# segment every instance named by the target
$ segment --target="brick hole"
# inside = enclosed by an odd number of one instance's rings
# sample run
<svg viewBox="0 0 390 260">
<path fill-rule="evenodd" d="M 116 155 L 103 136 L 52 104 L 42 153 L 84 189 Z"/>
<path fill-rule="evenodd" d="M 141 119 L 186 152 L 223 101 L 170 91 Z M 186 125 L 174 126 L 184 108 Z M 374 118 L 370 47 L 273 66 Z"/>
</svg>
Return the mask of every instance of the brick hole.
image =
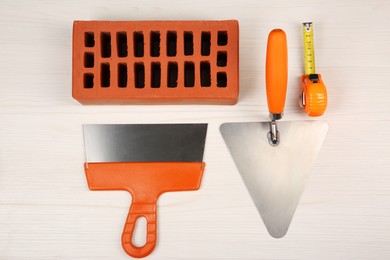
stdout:
<svg viewBox="0 0 390 260">
<path fill-rule="evenodd" d="M 150 56 L 153 57 L 159 57 L 160 55 L 160 32 L 158 31 L 152 31 L 150 34 Z"/>
<path fill-rule="evenodd" d="M 144 64 L 142 63 L 135 63 L 134 66 L 134 72 L 135 78 L 134 76 L 135 83 L 135 87 L 138 88 L 144 88 L 145 86 L 145 71 Z"/>
<path fill-rule="evenodd" d="M 176 56 L 177 46 L 177 35 L 175 31 L 168 31 L 167 34 L 167 56 L 174 57 L 172 56 Z"/>
<path fill-rule="evenodd" d="M 109 87 L 110 85 L 110 67 L 109 63 L 102 63 L 101 66 L 101 87 Z"/>
<path fill-rule="evenodd" d="M 184 69 L 184 78 L 185 87 L 194 87 L 195 75 L 195 67 L 193 62 L 185 62 Z"/>
<path fill-rule="evenodd" d="M 175 62 L 169 62 L 168 65 L 168 71 L 167 73 L 168 77 L 167 81 L 168 87 L 172 88 L 177 87 L 178 71 L 178 64 Z"/>
<path fill-rule="evenodd" d="M 84 55 L 84 67 L 87 68 L 93 68 L 94 66 L 94 53 L 90 52 L 86 52 Z"/>
<path fill-rule="evenodd" d="M 209 56 L 210 54 L 211 39 L 211 35 L 210 32 L 202 32 L 201 37 L 201 55 L 204 56 Z"/>
<path fill-rule="evenodd" d="M 220 87 L 226 87 L 227 85 L 227 76 L 226 72 L 218 72 L 217 75 L 217 86 Z"/>
<path fill-rule="evenodd" d="M 210 87 L 211 85 L 211 78 L 210 63 L 206 61 L 204 61 L 200 63 L 200 76 L 201 86 L 204 87 Z"/>
<path fill-rule="evenodd" d="M 94 33 L 92 32 L 85 32 L 84 35 L 84 41 L 85 47 L 94 47 L 95 43 L 94 37 Z"/>
<path fill-rule="evenodd" d="M 219 46 L 223 46 L 227 45 L 228 41 L 228 35 L 226 31 L 218 31 L 218 44 Z"/>
<path fill-rule="evenodd" d="M 89 89 L 89 88 L 93 88 L 94 84 L 94 75 L 91 73 L 87 73 L 85 74 L 84 75 L 84 88 Z"/>
<path fill-rule="evenodd" d="M 189 55 L 193 55 L 193 33 L 189 31 L 185 31 L 184 34 L 184 55 L 189 56 Z"/>
<path fill-rule="evenodd" d="M 116 36 L 117 38 L 117 47 L 118 57 L 127 57 L 128 53 L 127 35 L 127 33 L 125 32 L 117 32 Z"/>
<path fill-rule="evenodd" d="M 136 57 L 143 57 L 144 55 L 144 36 L 142 32 L 135 32 L 133 33 L 133 37 L 134 55 Z"/>
<path fill-rule="evenodd" d="M 102 32 L 101 35 L 101 55 L 103 58 L 110 57 L 111 57 L 111 36 L 109 32 Z"/>
<path fill-rule="evenodd" d="M 161 66 L 159 62 L 152 62 L 151 65 L 151 87 L 154 88 L 160 88 L 160 84 L 161 80 L 160 81 L 161 75 Z"/>
<path fill-rule="evenodd" d="M 222 67 L 226 67 L 227 63 L 227 52 L 218 52 L 217 55 L 217 66 Z"/>
<path fill-rule="evenodd" d="M 127 71 L 127 64 L 123 63 L 119 63 L 118 66 L 118 87 L 123 88 L 127 87 L 128 76 Z"/>
</svg>

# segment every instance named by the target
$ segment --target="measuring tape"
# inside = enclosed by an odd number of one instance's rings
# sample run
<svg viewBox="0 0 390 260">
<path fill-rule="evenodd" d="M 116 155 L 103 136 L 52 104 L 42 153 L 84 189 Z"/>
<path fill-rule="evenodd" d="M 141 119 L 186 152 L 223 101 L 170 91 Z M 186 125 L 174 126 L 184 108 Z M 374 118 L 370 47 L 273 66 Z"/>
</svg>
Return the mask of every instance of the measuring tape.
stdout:
<svg viewBox="0 0 390 260">
<path fill-rule="evenodd" d="M 314 43 L 313 32 L 313 22 L 307 22 L 303 24 L 304 53 L 304 62 L 305 74 L 301 78 L 301 87 L 300 104 L 304 109 L 306 113 L 310 116 L 321 116 L 325 112 L 327 105 L 327 93 L 325 85 L 324 85 L 320 74 L 316 74 L 315 69 Z"/>
<path fill-rule="evenodd" d="M 311 74 L 315 74 L 315 62 L 314 49 L 313 28 L 313 23 L 311 22 L 306 22 L 308 23 L 303 23 L 303 29 L 304 49 L 304 60 L 305 74 L 307 75 Z"/>
</svg>

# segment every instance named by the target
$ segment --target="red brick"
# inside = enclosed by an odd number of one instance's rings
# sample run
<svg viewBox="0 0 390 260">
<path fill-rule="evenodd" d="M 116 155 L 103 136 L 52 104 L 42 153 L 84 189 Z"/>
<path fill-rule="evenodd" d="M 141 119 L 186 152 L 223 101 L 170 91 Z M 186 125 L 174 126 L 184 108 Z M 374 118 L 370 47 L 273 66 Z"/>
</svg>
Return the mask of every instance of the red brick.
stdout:
<svg viewBox="0 0 390 260">
<path fill-rule="evenodd" d="M 83 104 L 236 104 L 239 91 L 239 36 L 238 23 L 235 19 L 227 21 L 75 21 L 73 29 L 73 86 L 72 93 L 74 98 Z M 176 87 L 172 87 L 175 81 L 171 80 L 168 88 L 168 64 L 172 64 L 177 64 L 177 82 Z M 194 67 L 193 87 L 185 86 L 193 84 L 189 79 L 185 85 L 185 66 L 188 70 L 187 75 L 191 75 L 191 68 Z M 210 38 L 210 51 L 205 43 L 202 51 L 202 34 L 206 44 Z M 176 34 L 176 54 L 172 47 Z M 159 53 L 157 46 L 158 33 L 160 38 Z M 144 83 L 142 83 L 142 66 L 144 70 Z M 136 70 L 141 76 L 137 80 L 135 74 Z M 152 66 L 155 75 L 152 80 Z M 174 70 L 169 74 L 174 78 Z M 123 75 L 127 75 L 127 81 Z"/>
</svg>

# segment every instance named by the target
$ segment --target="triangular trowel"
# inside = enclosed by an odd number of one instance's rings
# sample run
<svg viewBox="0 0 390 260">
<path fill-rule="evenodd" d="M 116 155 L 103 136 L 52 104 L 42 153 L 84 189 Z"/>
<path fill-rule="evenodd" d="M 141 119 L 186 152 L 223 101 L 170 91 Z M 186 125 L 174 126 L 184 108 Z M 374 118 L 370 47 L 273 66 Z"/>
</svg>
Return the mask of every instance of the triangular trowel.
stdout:
<svg viewBox="0 0 390 260">
<path fill-rule="evenodd" d="M 287 81 L 287 42 L 285 33 L 279 29 L 271 31 L 268 39 L 266 73 L 267 96 L 271 122 L 224 123 L 220 129 L 223 137 L 239 171 L 260 214 L 270 235 L 276 238 L 282 237 L 286 234 L 312 168 L 326 135 L 328 128 L 327 122 L 319 121 L 276 122 L 282 117 L 285 101 Z"/>
</svg>

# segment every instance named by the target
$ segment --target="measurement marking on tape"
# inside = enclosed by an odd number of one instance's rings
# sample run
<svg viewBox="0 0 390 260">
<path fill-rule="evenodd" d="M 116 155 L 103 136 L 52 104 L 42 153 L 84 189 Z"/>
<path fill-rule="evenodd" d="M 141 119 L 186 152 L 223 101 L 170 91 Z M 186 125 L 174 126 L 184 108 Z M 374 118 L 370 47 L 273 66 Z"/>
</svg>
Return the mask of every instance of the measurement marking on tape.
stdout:
<svg viewBox="0 0 390 260">
<path fill-rule="evenodd" d="M 313 23 L 311 22 L 305 22 L 307 23 L 303 23 L 303 27 L 304 45 L 304 60 L 305 74 L 307 75 L 311 74 L 315 74 L 315 62 L 314 49 L 313 28 Z"/>
</svg>

